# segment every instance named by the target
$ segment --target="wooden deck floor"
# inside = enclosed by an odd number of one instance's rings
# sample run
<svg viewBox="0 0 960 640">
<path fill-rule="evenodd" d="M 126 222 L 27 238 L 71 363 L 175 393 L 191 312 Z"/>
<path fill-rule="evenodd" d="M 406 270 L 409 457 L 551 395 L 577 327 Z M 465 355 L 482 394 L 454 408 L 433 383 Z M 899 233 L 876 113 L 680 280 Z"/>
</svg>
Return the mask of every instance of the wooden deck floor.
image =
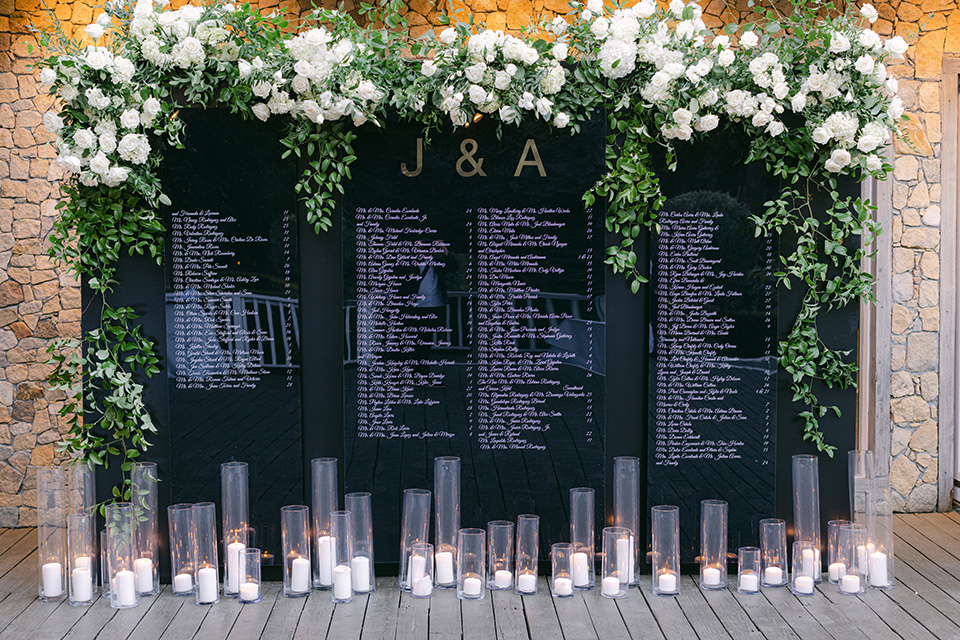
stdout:
<svg viewBox="0 0 960 640">
<path fill-rule="evenodd" d="M 35 529 L 4 530 L 0 535 L 0 640 L 117 639 L 223 640 L 244 639 L 449 639 L 526 638 L 545 639 L 632 638 L 677 640 L 735 638 L 875 640 L 902 638 L 919 640 L 960 638 L 960 513 L 897 516 L 896 528 L 897 587 L 889 591 L 870 591 L 863 597 L 840 596 L 833 585 L 823 584 L 812 598 L 798 599 L 785 589 L 763 590 L 760 596 L 742 596 L 732 591 L 706 593 L 697 588 L 692 577 L 684 576 L 682 594 L 676 598 L 654 598 L 648 581 L 622 601 L 602 599 L 596 591 L 578 593 L 573 599 L 555 600 L 548 595 L 546 581 L 542 577 L 540 595 L 522 598 L 511 593 L 491 593 L 481 602 L 461 603 L 451 591 L 440 591 L 431 600 L 415 600 L 397 591 L 394 578 L 378 578 L 378 590 L 347 605 L 333 606 L 328 592 L 316 592 L 304 599 L 283 598 L 278 583 L 268 583 L 261 604 L 242 606 L 235 600 L 223 600 L 214 607 L 195 607 L 193 599 L 172 597 L 167 585 L 159 596 L 142 600 L 136 609 L 114 611 L 102 597 L 91 608 L 38 602 Z"/>
</svg>

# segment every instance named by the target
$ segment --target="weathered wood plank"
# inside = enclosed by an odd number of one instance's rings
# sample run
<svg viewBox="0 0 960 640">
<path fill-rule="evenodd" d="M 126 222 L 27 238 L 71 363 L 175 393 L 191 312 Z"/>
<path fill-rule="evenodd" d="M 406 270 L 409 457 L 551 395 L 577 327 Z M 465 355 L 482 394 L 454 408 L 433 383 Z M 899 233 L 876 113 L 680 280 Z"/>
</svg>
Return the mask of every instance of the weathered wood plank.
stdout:
<svg viewBox="0 0 960 640">
<path fill-rule="evenodd" d="M 842 609 L 845 615 L 855 623 L 856 627 L 864 632 L 872 640 L 896 640 L 901 637 L 892 630 L 860 596 L 843 595 L 837 585 L 824 580 L 817 588 L 818 594 L 834 605 Z"/>
<path fill-rule="evenodd" d="M 458 640 L 464 635 L 461 619 L 461 611 L 456 589 L 435 589 L 431 601 L 429 616 L 429 639 L 434 640 Z"/>
<path fill-rule="evenodd" d="M 559 622 L 565 637 L 584 639 L 598 637 L 596 632 L 590 620 L 589 613 L 581 591 L 575 591 L 572 597 L 554 599 L 554 604 Z"/>
<path fill-rule="evenodd" d="M 23 528 L 19 529 L 6 529 L 0 536 L 0 556 L 16 543 L 26 536 L 31 535 L 36 539 L 37 534 L 35 528 Z"/>
<path fill-rule="evenodd" d="M 259 640 L 270 616 L 272 609 L 278 598 L 284 598 L 282 591 L 282 582 L 267 582 L 262 584 L 261 593 L 261 602 L 241 605 L 241 610 L 227 638 L 229 640 Z"/>
<path fill-rule="evenodd" d="M 729 636 L 738 640 L 742 639 L 753 640 L 764 637 L 762 632 L 740 604 L 736 591 L 737 577 L 734 573 L 728 579 L 728 590 L 706 591 L 697 589 L 702 597 L 705 606 L 710 608 L 715 614 L 726 632 Z M 761 595 L 757 594 L 752 596 L 740 596 L 744 598 L 762 599 Z M 686 606 L 681 600 L 681 608 Z M 688 618 L 692 615 L 688 610 L 687 612 Z"/>
<path fill-rule="evenodd" d="M 958 528 L 947 518 L 939 514 L 923 514 L 922 518 L 919 514 L 904 514 L 901 520 L 902 524 L 901 529 L 905 526 L 913 529 L 933 543 L 950 556 L 950 562 L 955 565 L 960 563 L 960 550 L 955 549 L 960 543 L 960 531 L 956 532 L 952 529 Z"/>
<path fill-rule="evenodd" d="M 629 589 L 627 598 L 618 600 L 616 604 L 622 618 L 632 638 L 647 640 L 664 640 L 664 635 L 650 609 L 646 603 L 645 596 L 654 597 L 652 593 L 652 586 L 648 576 L 642 576 L 639 588 L 633 588 Z"/>
<path fill-rule="evenodd" d="M 335 604 L 327 637 L 331 640 L 344 640 L 355 639 L 359 640 L 361 633 L 369 596 L 365 594 L 355 596 L 354 601 L 346 604 Z"/>
<path fill-rule="evenodd" d="M 430 599 L 413 598 L 407 591 L 400 595 L 400 604 L 397 621 L 396 636 L 397 640 L 421 640 L 429 635 L 429 621 Z"/>
<path fill-rule="evenodd" d="M 172 590 L 169 585 L 164 585 L 159 595 L 148 598 L 141 598 L 140 606 L 151 604 L 149 612 L 142 619 L 132 633 L 129 640 L 159 640 L 183 605 L 185 599 L 172 595 Z"/>
<path fill-rule="evenodd" d="M 922 549 L 924 538 L 902 526 L 895 542 L 896 563 L 895 567 L 898 583 L 921 593 L 926 599 L 945 612 L 952 618 L 960 618 L 960 579 L 917 549 L 910 541 L 919 543 Z"/>
<path fill-rule="evenodd" d="M 1 638 L 30 638 L 30 640 L 60 640 L 86 612 L 84 607 L 72 607 L 67 600 L 58 603 L 45 603 L 35 600 L 28 609 L 35 608 L 40 609 L 39 616 L 34 618 L 35 624 L 31 626 L 24 614 L 19 617 L 0 634 Z"/>
<path fill-rule="evenodd" d="M 361 636 L 362 640 L 393 640 L 396 636 L 397 624 L 400 602 L 400 593 L 396 585 L 396 577 L 378 577 L 376 581 L 376 591 L 368 596 L 368 602 Z"/>
<path fill-rule="evenodd" d="M 262 633 L 263 640 L 292 640 L 295 634 L 301 614 L 306 602 L 304 598 L 289 598 L 283 597 L 278 593 L 273 603 L 268 621 Z"/>
<path fill-rule="evenodd" d="M 0 577 L 0 593 L 4 590 L 12 591 L 24 587 L 18 580 L 10 581 L 4 579 L 10 571 L 19 565 L 33 553 L 37 550 L 38 540 L 34 529 L 34 535 L 26 535 L 17 541 L 0 556 Z M 38 566 L 34 555 L 33 578 L 34 585 L 38 585 Z"/>
<path fill-rule="evenodd" d="M 512 640 L 525 640 L 529 638 L 521 598 L 512 590 L 503 591 L 495 590 L 489 592 L 492 602 L 497 640 L 507 639 Z"/>
<path fill-rule="evenodd" d="M 314 591 L 306 599 L 302 608 L 294 637 L 297 640 L 315 639 L 325 637 L 329 628 L 334 606 L 329 591 Z M 277 597 L 284 598 L 282 594 Z"/>
<path fill-rule="evenodd" d="M 788 639 L 799 638 L 797 634 L 765 596 L 761 593 L 753 595 L 740 594 L 732 590 L 732 596 L 757 628 L 761 631 L 766 638 Z"/>
<path fill-rule="evenodd" d="M 226 597 L 221 594 L 219 601 L 216 605 L 201 605 L 209 609 L 197 632 L 196 637 L 205 640 L 224 640 L 230 632 L 240 614 L 243 607 L 237 598 Z"/>
<path fill-rule="evenodd" d="M 685 640 L 696 637 L 696 632 L 681 608 L 677 596 L 658 596 L 653 594 L 652 588 L 648 589 L 641 588 L 640 592 L 646 605 L 655 619 L 663 636 L 668 640 Z"/>
<path fill-rule="evenodd" d="M 106 639 L 121 638 L 127 638 L 133 631 L 156 602 L 156 598 L 143 598 L 138 606 L 126 609 L 116 610 L 114 616 L 106 623 L 97 637 Z M 109 600 L 107 600 L 107 606 L 109 606 Z"/>
<path fill-rule="evenodd" d="M 11 627 L 21 632 L 26 629 L 32 629 L 56 608 L 58 603 L 41 603 L 38 599 L 37 553 L 36 548 L 31 552 L 0 579 L 0 633 Z M 26 616 L 24 620 L 20 620 L 20 616 Z M 17 556 L 22 551 L 18 549 Z M 37 619 L 38 614 L 43 618 Z"/>
<path fill-rule="evenodd" d="M 824 621 L 817 618 L 815 609 L 806 606 L 800 600 L 807 601 L 812 598 L 799 598 L 791 593 L 789 587 L 781 587 L 777 588 L 761 588 L 761 593 L 774 607 L 800 638 L 837 638 L 843 640 L 842 632 L 831 633 Z"/>
<path fill-rule="evenodd" d="M 582 592 L 583 597 L 590 619 L 595 631 L 600 638 L 628 638 L 630 634 L 617 606 L 618 600 L 603 597 L 598 589 Z"/>
<path fill-rule="evenodd" d="M 522 601 L 527 626 L 531 640 L 563 640 L 563 634 L 554 604 L 554 599 L 550 590 L 548 578 L 540 576 L 538 580 L 538 593 L 534 596 L 523 596 Z"/>
<path fill-rule="evenodd" d="M 485 598 L 479 601 L 471 600 L 460 600 L 460 607 L 463 630 L 468 630 L 469 637 L 481 640 L 494 640 L 496 636 L 495 624 L 492 601 L 487 593 Z"/>
<path fill-rule="evenodd" d="M 163 640 L 191 640 L 195 637 L 205 618 L 214 607 L 196 605 L 196 595 L 184 596 L 176 596 L 171 593 L 169 596 L 183 602 L 164 632 Z"/>
<path fill-rule="evenodd" d="M 677 601 L 686 618 L 693 627 L 697 638 L 704 640 L 727 640 L 731 637 L 718 618 L 716 612 L 711 608 L 713 592 L 703 592 L 699 586 L 699 576 L 681 576 L 681 588 Z"/>
<path fill-rule="evenodd" d="M 85 609 L 84 614 L 69 630 L 65 629 L 60 637 L 64 640 L 94 640 L 101 631 L 110 621 L 116 612 L 110 605 L 109 599 L 103 598 L 98 598 L 95 603 Z"/>
<path fill-rule="evenodd" d="M 929 632 L 925 629 L 907 612 L 901 607 L 897 601 L 890 598 L 887 592 L 868 589 L 867 593 L 857 597 L 861 602 L 868 607 L 889 626 L 896 636 L 905 640 L 919 640 L 930 637 Z"/>
</svg>

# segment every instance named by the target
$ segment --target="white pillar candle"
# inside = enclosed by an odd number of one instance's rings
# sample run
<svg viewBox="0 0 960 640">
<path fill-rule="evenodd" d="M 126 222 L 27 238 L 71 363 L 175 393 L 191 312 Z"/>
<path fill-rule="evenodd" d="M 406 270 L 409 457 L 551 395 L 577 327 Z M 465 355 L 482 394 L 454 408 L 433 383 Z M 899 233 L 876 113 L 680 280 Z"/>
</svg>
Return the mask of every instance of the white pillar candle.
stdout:
<svg viewBox="0 0 960 640">
<path fill-rule="evenodd" d="M 463 594 L 467 596 L 478 596 L 481 594 L 482 582 L 479 578 L 471 577 L 463 579 Z"/>
<path fill-rule="evenodd" d="M 350 600 L 353 596 L 353 590 L 351 572 L 351 567 L 345 564 L 341 564 L 333 568 L 333 598 L 337 600 Z"/>
<path fill-rule="evenodd" d="M 175 593 L 183 593 L 191 591 L 193 586 L 192 576 L 188 573 L 178 573 L 173 580 L 173 588 Z"/>
<path fill-rule="evenodd" d="M 634 582 L 636 568 L 635 568 L 636 555 L 637 551 L 635 538 L 632 534 L 629 539 L 628 574 L 628 578 L 627 582 L 632 583 Z"/>
<path fill-rule="evenodd" d="M 71 591 L 73 600 L 77 602 L 86 602 L 92 600 L 92 576 L 89 567 L 77 567 L 71 573 Z"/>
<path fill-rule="evenodd" d="M 218 576 L 217 569 L 212 567 L 202 567 L 197 572 L 198 594 L 200 603 L 211 603 L 217 600 L 218 584 Z"/>
<path fill-rule="evenodd" d="M 616 542 L 617 571 L 619 578 L 622 583 L 629 584 L 632 575 L 630 571 L 630 560 L 632 556 L 632 546 L 631 542 L 632 538 L 618 538 Z"/>
<path fill-rule="evenodd" d="M 318 539 L 318 576 L 320 584 L 326 586 L 332 585 L 333 581 L 333 550 L 335 547 L 335 539 L 331 536 L 320 536 Z"/>
<path fill-rule="evenodd" d="M 431 597 L 433 588 L 431 577 L 425 575 L 424 576 L 412 582 L 411 592 L 413 596 L 422 597 Z"/>
<path fill-rule="evenodd" d="M 658 590 L 663 593 L 674 593 L 677 589 L 677 577 L 675 574 L 668 572 L 663 572 L 658 577 Z"/>
<path fill-rule="evenodd" d="M 888 586 L 887 565 L 887 556 L 884 552 L 876 551 L 869 555 L 869 565 L 868 570 L 869 584 L 874 587 Z"/>
<path fill-rule="evenodd" d="M 804 549 L 802 552 L 802 558 L 801 569 L 803 576 L 815 577 L 814 568 L 815 555 L 813 549 Z"/>
<path fill-rule="evenodd" d="M 297 557 L 292 560 L 291 567 L 290 588 L 293 593 L 307 593 L 310 589 L 310 561 L 302 557 Z"/>
<path fill-rule="evenodd" d="M 494 586 L 498 589 L 507 589 L 511 587 L 512 583 L 512 572 L 505 570 L 496 570 L 494 577 Z"/>
<path fill-rule="evenodd" d="M 719 568 L 713 567 L 707 567 L 703 569 L 702 576 L 704 585 L 713 586 L 717 586 L 721 584 L 721 572 Z"/>
<path fill-rule="evenodd" d="M 244 582 L 240 585 L 239 594 L 239 599 L 243 602 L 254 602 L 260 599 L 260 584 L 255 582 Z"/>
<path fill-rule="evenodd" d="M 844 564 L 840 562 L 835 562 L 830 564 L 828 568 L 829 578 L 830 582 L 839 582 L 842 577 L 846 574 L 846 568 Z"/>
<path fill-rule="evenodd" d="M 136 577 L 134 572 L 129 570 L 121 570 L 116 573 L 115 578 L 115 585 L 116 599 L 119 606 L 124 607 L 134 606 L 136 603 Z"/>
<path fill-rule="evenodd" d="M 856 593 L 860 591 L 860 577 L 856 575 L 842 575 L 840 583 L 840 590 L 846 593 Z"/>
<path fill-rule="evenodd" d="M 532 593 L 536 591 L 537 583 L 537 578 L 535 574 L 531 572 L 525 572 L 518 575 L 517 580 L 517 590 L 523 593 Z"/>
<path fill-rule="evenodd" d="M 58 562 L 50 562 L 44 564 L 41 571 L 42 577 L 43 593 L 45 597 L 57 597 L 61 595 L 63 590 L 62 581 L 62 565 Z"/>
<path fill-rule="evenodd" d="M 620 579 L 616 576 L 606 576 L 601 582 L 601 594 L 607 596 L 615 596 L 619 594 L 620 590 Z"/>
<path fill-rule="evenodd" d="M 573 578 L 574 586 L 581 587 L 589 586 L 590 582 L 589 577 L 588 555 L 583 552 L 577 552 L 572 555 L 573 573 Z"/>
<path fill-rule="evenodd" d="M 408 569 L 407 584 L 412 587 L 413 583 L 421 578 L 425 575 L 426 562 L 426 558 L 422 556 L 415 556 L 411 555 L 408 564 Z"/>
<path fill-rule="evenodd" d="M 767 567 L 764 571 L 764 582 L 769 585 L 781 585 L 783 582 L 783 572 L 781 568 L 777 567 Z"/>
<path fill-rule="evenodd" d="M 572 580 L 569 578 L 559 577 L 554 579 L 553 587 L 555 595 L 562 596 L 568 596 L 572 594 L 573 588 Z"/>
<path fill-rule="evenodd" d="M 246 548 L 246 545 L 240 542 L 233 542 L 228 545 L 227 550 L 226 581 L 228 590 L 232 593 L 238 593 L 241 581 L 240 556 L 240 552 Z"/>
<path fill-rule="evenodd" d="M 77 556 L 74 560 L 74 569 L 82 568 L 91 569 L 91 560 L 90 556 L 83 555 L 81 556 Z"/>
<path fill-rule="evenodd" d="M 149 558 L 139 558 L 134 561 L 134 571 L 136 576 L 137 590 L 141 594 L 153 592 L 153 561 Z"/>
<path fill-rule="evenodd" d="M 739 589 L 744 592 L 755 592 L 759 590 L 759 578 L 757 574 L 751 572 L 740 575 L 739 580 Z"/>
<path fill-rule="evenodd" d="M 437 585 L 448 585 L 453 583 L 455 579 L 453 560 L 453 556 L 452 552 L 441 551 L 435 554 L 436 576 Z"/>
<path fill-rule="evenodd" d="M 797 592 L 803 594 L 812 594 L 814 590 L 814 579 L 809 576 L 804 575 L 795 577 L 794 587 Z"/>
<path fill-rule="evenodd" d="M 362 556 L 356 556 L 351 561 L 351 572 L 354 592 L 363 593 L 370 591 L 371 587 L 370 572 L 370 563 L 369 558 Z"/>
</svg>

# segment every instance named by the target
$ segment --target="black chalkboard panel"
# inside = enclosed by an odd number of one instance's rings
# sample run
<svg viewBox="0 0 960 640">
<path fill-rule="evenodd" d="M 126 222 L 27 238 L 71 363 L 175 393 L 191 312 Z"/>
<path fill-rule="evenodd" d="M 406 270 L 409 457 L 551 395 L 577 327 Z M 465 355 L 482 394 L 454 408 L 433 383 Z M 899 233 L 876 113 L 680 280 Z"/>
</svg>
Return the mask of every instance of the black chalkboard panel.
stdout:
<svg viewBox="0 0 960 640">
<path fill-rule="evenodd" d="M 513 519 L 520 513 L 539 513 L 545 545 L 568 537 L 568 489 L 586 485 L 597 489 L 597 528 L 603 523 L 605 338 L 604 239 L 602 214 L 583 207 L 581 196 L 601 173 L 603 160 L 603 119 L 598 114 L 576 137 L 535 125 L 508 131 L 498 140 L 493 123 L 485 119 L 455 134 L 436 134 L 427 142 L 418 126 L 390 125 L 385 132 L 362 132 L 354 147 L 358 157 L 343 203 L 345 490 L 371 490 L 376 497 L 376 544 L 378 560 L 397 559 L 402 488 L 432 488 L 433 458 L 445 454 L 462 458 L 462 526 L 484 526 L 489 519 Z"/>
</svg>

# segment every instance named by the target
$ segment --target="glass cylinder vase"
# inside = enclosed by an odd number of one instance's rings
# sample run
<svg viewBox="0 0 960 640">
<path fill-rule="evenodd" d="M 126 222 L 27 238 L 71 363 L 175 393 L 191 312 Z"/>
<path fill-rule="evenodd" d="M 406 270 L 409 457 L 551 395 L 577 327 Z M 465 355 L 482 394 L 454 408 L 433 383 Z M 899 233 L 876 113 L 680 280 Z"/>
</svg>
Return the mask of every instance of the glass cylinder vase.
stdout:
<svg viewBox="0 0 960 640">
<path fill-rule="evenodd" d="M 135 563 L 136 558 L 135 533 L 136 512 L 133 503 L 121 502 L 106 505 L 106 520 L 108 555 L 108 564 L 111 587 L 111 607 L 121 609 L 134 607 L 139 604 L 139 595 L 136 584 Z"/>
<path fill-rule="evenodd" d="M 39 581 L 39 599 L 44 602 L 60 601 L 67 597 L 66 575 L 67 567 L 67 515 L 68 505 L 65 473 L 63 467 L 51 466 L 41 466 L 36 468 L 37 478 L 37 517 Z"/>
<path fill-rule="evenodd" d="M 100 530 L 99 537 L 99 563 L 100 573 L 101 597 L 110 599 L 110 584 L 109 573 L 107 565 L 108 552 L 107 537 L 107 533 L 106 528 Z"/>
<path fill-rule="evenodd" d="M 487 545 L 487 588 L 491 590 L 507 590 L 513 588 L 513 566 L 514 522 L 498 520 L 488 522 L 487 527 L 488 538 Z"/>
<path fill-rule="evenodd" d="M 787 558 L 786 533 L 786 521 L 781 519 L 770 518 L 760 520 L 761 575 L 761 584 L 765 587 L 782 587 L 788 584 L 789 567 Z"/>
<path fill-rule="evenodd" d="M 194 570 L 196 601 L 197 605 L 209 605 L 216 604 L 219 600 L 219 567 L 216 521 L 216 507 L 214 503 L 207 502 L 193 504 L 190 520 L 193 555 L 192 565 Z"/>
<path fill-rule="evenodd" d="M 311 460 L 312 478 L 312 512 L 314 554 L 313 561 L 313 588 L 318 589 L 333 589 L 333 566 L 331 562 L 335 542 L 331 534 L 330 513 L 338 510 L 338 458 L 324 457 Z"/>
<path fill-rule="evenodd" d="M 341 510 L 330 512 L 330 530 L 333 541 L 331 563 L 333 567 L 333 576 L 332 599 L 334 603 L 347 603 L 352 602 L 354 597 L 352 573 L 353 547 L 352 519 L 349 511 Z"/>
<path fill-rule="evenodd" d="M 309 509 L 304 505 L 293 505 L 281 507 L 281 529 L 283 556 L 284 560 L 283 569 L 283 584 L 284 594 L 288 597 L 304 597 L 311 591 L 310 532 L 310 516 Z"/>
<path fill-rule="evenodd" d="M 573 567 L 572 563 L 573 547 L 571 543 L 560 542 L 551 545 L 551 575 L 552 595 L 556 598 L 562 598 L 573 597 Z"/>
<path fill-rule="evenodd" d="M 371 494 L 367 492 L 348 493 L 344 496 L 345 508 L 351 515 L 351 528 L 353 536 L 353 558 L 351 562 L 351 571 L 354 592 L 361 594 L 375 591 L 375 582 L 373 542 L 373 528 Z"/>
<path fill-rule="evenodd" d="M 828 582 L 835 584 L 839 584 L 845 570 L 845 565 L 841 560 L 839 556 L 839 551 L 840 537 L 839 539 L 840 528 L 844 525 L 853 523 L 848 520 L 832 520 L 827 522 L 827 554 Z"/>
<path fill-rule="evenodd" d="M 67 522 L 69 573 L 69 601 L 72 606 L 89 606 L 95 601 L 97 576 L 96 569 L 96 546 L 92 533 L 91 516 L 75 513 L 68 516 Z"/>
<path fill-rule="evenodd" d="M 727 580 L 728 502 L 720 500 L 702 500 L 701 504 L 700 585 L 701 589 L 714 590 L 725 589 Z"/>
<path fill-rule="evenodd" d="M 593 589 L 595 585 L 595 531 L 594 527 L 595 519 L 595 494 L 594 489 L 585 487 L 570 488 L 570 540 L 574 547 L 574 551 L 572 560 L 574 588 L 579 589 Z"/>
<path fill-rule="evenodd" d="M 867 526 L 868 522 L 867 510 L 869 506 L 869 497 L 873 488 L 875 477 L 875 459 L 873 450 L 865 449 L 863 450 L 852 450 L 848 452 L 848 477 L 849 491 L 850 521 Z"/>
<path fill-rule="evenodd" d="M 614 525 L 627 528 L 630 532 L 629 545 L 632 550 L 628 560 L 627 571 L 630 578 L 628 583 L 631 587 L 639 584 L 639 564 L 637 560 L 640 536 L 640 462 L 638 457 L 615 457 L 614 462 Z"/>
<path fill-rule="evenodd" d="M 816 547 L 808 541 L 794 541 L 792 548 L 792 576 L 791 589 L 795 596 L 811 596 L 814 592 L 816 582 L 815 575 L 820 572 L 816 567 Z"/>
<path fill-rule="evenodd" d="M 225 557 L 224 568 L 223 593 L 227 596 L 238 596 L 241 582 L 239 559 L 240 552 L 248 546 L 249 511 L 248 463 L 235 461 L 221 464 L 221 482 L 223 545 Z"/>
<path fill-rule="evenodd" d="M 838 540 L 836 562 L 842 569 L 839 576 L 838 584 L 840 592 L 846 595 L 856 595 L 865 593 L 867 585 L 867 576 L 861 573 L 858 564 L 858 557 L 866 542 L 866 529 L 865 525 L 848 522 L 838 527 Z"/>
<path fill-rule="evenodd" d="M 630 530 L 625 527 L 604 527 L 602 531 L 601 564 L 601 596 L 608 598 L 619 598 L 626 597 L 630 578 L 627 572 L 629 563 L 630 541 Z"/>
<path fill-rule="evenodd" d="M 460 524 L 460 475 L 461 459 L 454 456 L 435 457 L 434 464 L 435 531 L 435 578 L 436 586 L 440 588 L 456 588 L 456 569 L 455 564 L 457 540 Z"/>
<path fill-rule="evenodd" d="M 136 517 L 135 540 L 137 557 L 134 562 L 134 566 L 138 593 L 142 596 L 155 595 L 159 593 L 159 576 L 157 491 L 158 479 L 156 462 L 135 462 L 131 469 L 131 494 Z"/>
<path fill-rule="evenodd" d="M 821 581 L 821 562 L 820 557 L 821 537 L 818 458 L 814 455 L 799 454 L 792 457 L 793 498 L 794 526 L 794 541 L 809 542 L 812 546 L 815 556 L 814 563 L 816 568 L 813 578 L 817 583 Z"/>
<path fill-rule="evenodd" d="M 92 543 L 92 553 L 89 560 L 94 596 L 99 593 L 98 582 L 100 581 L 99 536 L 96 526 L 97 516 L 96 506 L 97 502 L 95 477 L 94 468 L 90 464 L 79 461 L 74 461 L 67 466 L 68 501 L 69 505 L 68 516 L 73 514 L 87 516 L 87 523 L 90 528 L 89 537 Z"/>
<path fill-rule="evenodd" d="M 651 510 L 652 538 L 651 552 L 652 568 L 652 587 L 654 595 L 663 596 L 674 596 L 680 593 L 680 558 L 679 535 L 679 507 L 670 505 L 653 506 Z"/>
<path fill-rule="evenodd" d="M 171 561 L 172 591 L 175 596 L 182 597 L 193 595 L 195 591 L 195 572 L 193 547 L 195 543 L 192 532 L 193 505 L 188 503 L 181 503 L 168 506 L 167 510 L 168 522 L 168 541 L 170 549 Z"/>
<path fill-rule="evenodd" d="M 399 589 L 410 590 L 409 574 L 410 552 L 414 544 L 429 541 L 430 516 L 431 504 L 431 491 L 422 489 L 406 489 L 403 493 L 400 550 L 400 559 L 398 583 Z M 481 577 L 484 569 L 481 567 Z"/>
<path fill-rule="evenodd" d="M 430 598 L 433 592 L 434 570 L 434 545 L 427 543 L 415 543 L 411 549 L 411 573 L 410 577 L 411 589 L 411 596 L 415 598 Z"/>
<path fill-rule="evenodd" d="M 760 579 L 761 553 L 758 547 L 747 546 L 738 548 L 738 572 L 737 589 L 740 594 L 755 594 L 759 592 L 760 584 Z"/>
<path fill-rule="evenodd" d="M 486 532 L 482 529 L 468 528 L 461 529 L 458 535 L 457 572 L 457 591 L 459 599 L 468 600 L 478 600 L 484 597 L 486 564 L 485 559 L 485 548 Z"/>
<path fill-rule="evenodd" d="M 867 565 L 867 574 L 870 588 L 878 589 L 893 588 L 895 584 L 894 563 L 894 529 L 892 491 L 889 481 L 884 478 L 876 478 L 870 500 L 871 505 L 869 509 L 872 521 L 868 524 Z"/>
<path fill-rule="evenodd" d="M 243 574 L 239 594 L 239 602 L 246 604 L 253 604 L 261 601 L 262 595 L 261 562 L 261 549 L 253 547 L 248 547 L 241 552 L 240 557 L 240 563 Z"/>
<path fill-rule="evenodd" d="M 539 516 L 531 514 L 522 514 L 517 518 L 516 555 L 515 569 L 516 577 L 516 593 L 523 595 L 535 595 L 537 591 L 538 563 L 539 555 Z"/>
</svg>

